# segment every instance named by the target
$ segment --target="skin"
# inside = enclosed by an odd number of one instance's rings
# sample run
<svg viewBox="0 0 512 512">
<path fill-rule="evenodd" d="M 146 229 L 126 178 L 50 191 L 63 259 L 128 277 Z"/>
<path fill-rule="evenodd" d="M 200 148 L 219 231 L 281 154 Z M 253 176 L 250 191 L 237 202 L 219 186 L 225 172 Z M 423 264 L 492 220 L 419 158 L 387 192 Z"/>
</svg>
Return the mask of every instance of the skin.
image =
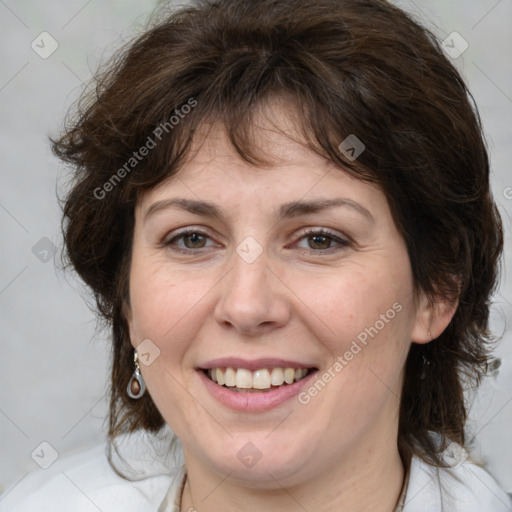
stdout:
<svg viewBox="0 0 512 512">
<path fill-rule="evenodd" d="M 421 295 L 415 296 L 407 248 L 393 221 L 385 195 L 377 187 L 357 179 L 334 166 L 302 144 L 286 105 L 275 103 L 255 116 L 255 142 L 273 162 L 271 166 L 259 169 L 242 161 L 226 140 L 222 127 L 213 125 L 202 145 L 174 176 L 142 196 L 137 206 L 130 277 L 130 309 L 128 317 L 133 347 L 149 338 L 161 351 L 151 366 L 140 365 L 150 394 L 169 426 L 182 442 L 189 479 L 182 500 L 181 510 L 232 511 L 292 510 L 390 512 L 394 509 L 403 484 L 404 472 L 396 444 L 400 393 L 404 365 L 411 342 L 426 343 L 440 334 L 450 321 L 455 309 L 437 300 L 434 307 Z M 307 405 L 292 399 L 269 411 L 257 413 L 237 413 L 220 404 L 206 391 L 195 367 L 217 357 L 273 357 L 302 361 L 318 368 L 320 375 L 332 367 L 336 355 L 345 354 L 354 339 L 397 303 L 402 308 Z M 340 206 L 281 220 L 275 214 L 283 202 L 346 198 L 368 211 L 369 217 L 351 206 Z M 191 213 L 180 207 L 160 208 L 147 215 L 148 209 L 158 201 L 182 198 L 212 202 L 222 211 L 222 219 Z M 253 263 L 246 263 L 235 249 L 249 235 L 259 243 L 263 252 Z M 261 459 L 249 469 L 242 464 L 236 454 L 249 441 L 261 452 Z M 348 244 L 304 234 L 305 228 L 325 229 Z M 175 237 L 188 226 L 204 234 L 205 238 Z"/>
</svg>

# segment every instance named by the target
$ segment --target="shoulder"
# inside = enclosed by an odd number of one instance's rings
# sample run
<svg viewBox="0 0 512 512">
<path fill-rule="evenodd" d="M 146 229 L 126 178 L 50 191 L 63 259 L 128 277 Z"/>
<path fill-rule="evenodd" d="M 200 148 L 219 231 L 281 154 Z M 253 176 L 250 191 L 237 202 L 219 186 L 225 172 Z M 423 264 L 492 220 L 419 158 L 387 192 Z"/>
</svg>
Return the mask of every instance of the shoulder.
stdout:
<svg viewBox="0 0 512 512">
<path fill-rule="evenodd" d="M 130 511 L 145 512 L 157 510 L 170 486 L 177 469 L 164 472 L 160 468 L 151 474 L 146 474 L 149 468 L 154 469 L 152 461 L 137 461 L 137 469 L 141 470 L 143 478 L 138 480 L 128 480 L 118 475 L 110 466 L 107 457 L 106 444 L 102 444 L 94 448 L 72 456 L 64 457 L 45 470 L 41 469 L 28 474 L 5 492 L 4 497 L 0 497 L 0 512 L 63 512 L 76 511 L 85 512 L 102 510 L 104 512 L 125 512 L 128 506 Z"/>
<path fill-rule="evenodd" d="M 491 475 L 480 466 L 468 460 L 448 468 L 438 468 L 428 464 L 417 457 L 413 457 L 411 464 L 409 485 L 407 491 L 404 512 L 427 512 L 448 510 L 452 512 L 510 512 L 512 508 L 512 500 Z"/>
</svg>

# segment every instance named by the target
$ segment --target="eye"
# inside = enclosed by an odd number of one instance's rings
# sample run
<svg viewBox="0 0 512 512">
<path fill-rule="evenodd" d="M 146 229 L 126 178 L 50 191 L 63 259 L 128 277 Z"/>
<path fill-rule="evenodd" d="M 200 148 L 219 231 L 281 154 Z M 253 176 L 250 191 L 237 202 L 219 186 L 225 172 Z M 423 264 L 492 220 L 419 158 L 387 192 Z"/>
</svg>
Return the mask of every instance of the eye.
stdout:
<svg viewBox="0 0 512 512">
<path fill-rule="evenodd" d="M 163 245 L 168 246 L 174 246 L 173 249 L 185 252 L 196 249 L 202 249 L 210 246 L 214 244 L 207 245 L 207 241 L 211 240 L 207 234 L 199 230 L 188 230 L 177 234 L 171 238 L 165 241 Z"/>
<path fill-rule="evenodd" d="M 351 245 L 349 241 L 324 229 L 310 230 L 303 233 L 297 245 L 305 249 L 309 249 L 311 253 L 316 253 L 333 252 Z M 301 245 L 304 241 L 308 246 Z"/>
<path fill-rule="evenodd" d="M 316 254 L 331 253 L 351 245 L 350 241 L 339 236 L 324 229 L 308 230 L 303 233 L 296 245 L 301 248 L 308 250 L 312 254 Z M 197 229 L 189 229 L 176 234 L 162 244 L 179 252 L 192 252 L 198 250 L 207 248 L 216 245 L 206 233 Z"/>
</svg>

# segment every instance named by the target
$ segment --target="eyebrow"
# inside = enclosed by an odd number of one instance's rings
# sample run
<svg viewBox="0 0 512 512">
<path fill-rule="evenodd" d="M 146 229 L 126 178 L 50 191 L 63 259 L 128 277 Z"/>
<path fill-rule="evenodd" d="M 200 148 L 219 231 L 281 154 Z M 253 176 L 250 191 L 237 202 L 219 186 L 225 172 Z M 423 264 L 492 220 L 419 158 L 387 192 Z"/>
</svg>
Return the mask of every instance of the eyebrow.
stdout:
<svg viewBox="0 0 512 512">
<path fill-rule="evenodd" d="M 286 203 L 280 206 L 278 212 L 279 220 L 296 217 L 301 215 L 314 214 L 333 207 L 347 207 L 357 212 L 369 220 L 373 222 L 374 218 L 368 210 L 358 203 L 346 198 L 335 198 L 331 199 L 326 199 L 307 201 L 297 201 Z M 149 207 L 144 215 L 144 223 L 149 217 L 162 210 L 175 207 L 181 208 L 193 214 L 215 218 L 224 222 L 224 217 L 220 208 L 214 204 L 205 201 L 181 198 L 174 198 L 155 202 Z"/>
</svg>

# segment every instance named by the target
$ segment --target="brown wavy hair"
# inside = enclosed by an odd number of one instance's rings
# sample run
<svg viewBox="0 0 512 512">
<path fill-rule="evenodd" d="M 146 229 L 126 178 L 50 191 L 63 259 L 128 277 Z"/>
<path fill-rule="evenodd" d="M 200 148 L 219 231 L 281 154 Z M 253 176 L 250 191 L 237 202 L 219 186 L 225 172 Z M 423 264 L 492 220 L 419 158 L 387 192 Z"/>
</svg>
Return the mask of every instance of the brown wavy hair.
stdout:
<svg viewBox="0 0 512 512">
<path fill-rule="evenodd" d="M 250 132 L 256 107 L 283 95 L 296 107 L 302 131 L 309 147 L 347 172 L 378 184 L 386 195 L 397 226 L 407 244 L 416 290 L 423 290 L 433 302 L 438 295 L 460 300 L 452 321 L 439 338 L 426 345 L 412 344 L 407 360 L 400 407 L 398 445 L 403 457 L 415 454 L 435 465 L 443 465 L 440 446 L 433 441 L 432 431 L 442 439 L 465 444 L 464 383 L 478 384 L 489 368 L 492 337 L 488 331 L 489 301 L 497 280 L 497 269 L 503 242 L 501 221 L 490 192 L 488 156 L 476 105 L 463 80 L 433 34 L 400 9 L 382 0 L 197 0 L 181 10 L 170 12 L 163 9 L 138 38 L 117 54 L 95 78 L 94 87 L 83 95 L 61 135 L 51 141 L 54 153 L 74 168 L 74 180 L 63 204 L 63 231 L 68 262 L 93 292 L 98 313 L 112 328 L 113 352 L 110 401 L 109 438 L 138 430 L 160 432 L 165 422 L 148 393 L 136 402 L 128 397 L 125 389 L 133 371 L 133 353 L 125 317 L 135 206 L 139 196 L 177 171 L 186 159 L 198 127 L 213 121 L 222 123 L 236 152 L 252 165 L 264 165 L 264 149 L 256 147 Z M 349 160 L 338 147 L 349 134 L 355 134 L 367 148 L 356 161 Z M 425 379 L 418 378 L 425 367 Z"/>
</svg>

